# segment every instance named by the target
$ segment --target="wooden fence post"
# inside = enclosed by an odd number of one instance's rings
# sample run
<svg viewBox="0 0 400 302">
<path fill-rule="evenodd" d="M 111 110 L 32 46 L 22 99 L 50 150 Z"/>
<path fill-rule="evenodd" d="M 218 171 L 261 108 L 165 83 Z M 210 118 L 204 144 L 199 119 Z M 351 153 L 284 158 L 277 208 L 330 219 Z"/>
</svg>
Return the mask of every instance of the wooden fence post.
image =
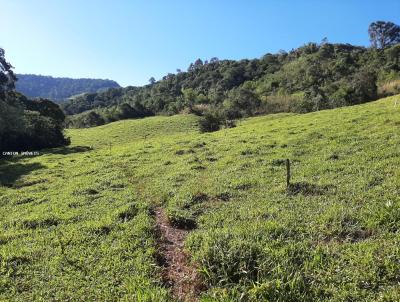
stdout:
<svg viewBox="0 0 400 302">
<path fill-rule="evenodd" d="M 287 176 L 286 180 L 287 184 L 287 188 L 289 188 L 290 184 L 291 173 L 290 168 L 290 160 L 288 159 L 286 159 L 286 164 Z"/>
</svg>

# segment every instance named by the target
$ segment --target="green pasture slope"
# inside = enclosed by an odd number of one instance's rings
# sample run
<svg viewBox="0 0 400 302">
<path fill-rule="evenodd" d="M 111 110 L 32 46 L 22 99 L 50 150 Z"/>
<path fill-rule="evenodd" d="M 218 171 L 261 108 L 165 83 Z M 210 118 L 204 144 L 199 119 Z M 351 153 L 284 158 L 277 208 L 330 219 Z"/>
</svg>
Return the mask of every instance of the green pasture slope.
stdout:
<svg viewBox="0 0 400 302">
<path fill-rule="evenodd" d="M 193 229 L 185 243 L 193 261 L 197 262 L 207 289 L 201 296 L 201 301 L 400 301 L 400 104 L 395 108 L 393 97 L 362 105 L 301 115 L 281 114 L 251 118 L 240 122 L 237 127 L 206 134 L 198 133 L 195 116 L 152 117 L 141 120 L 127 120 L 89 129 L 69 130 L 72 146 L 45 152 L 40 156 L 1 161 L 0 169 L 0 301 L 172 301 L 167 288 L 163 286 L 157 261 L 157 237 L 152 209 L 155 205 L 164 207 L 174 225 Z M 285 158 L 292 161 L 292 185 L 286 190 Z"/>
</svg>

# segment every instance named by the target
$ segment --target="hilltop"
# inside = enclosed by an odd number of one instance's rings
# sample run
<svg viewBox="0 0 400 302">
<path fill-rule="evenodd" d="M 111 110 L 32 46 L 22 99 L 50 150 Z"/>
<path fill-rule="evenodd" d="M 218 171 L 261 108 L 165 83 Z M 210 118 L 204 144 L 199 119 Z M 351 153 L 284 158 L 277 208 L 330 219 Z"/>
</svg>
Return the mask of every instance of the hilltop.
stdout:
<svg viewBox="0 0 400 302">
<path fill-rule="evenodd" d="M 305 114 L 281 113 L 243 119 L 233 128 L 211 133 L 199 134 L 196 115 L 157 116 L 136 120 L 120 121 L 93 128 L 67 130 L 73 145 L 45 151 L 38 157 L 12 159 L 0 162 L 0 270 L 0 300 L 29 301 L 39 300 L 110 301 L 175 301 L 171 294 L 184 299 L 188 295 L 179 296 L 180 285 L 170 281 L 174 272 L 162 239 L 171 235 L 159 229 L 168 217 L 167 231 L 183 230 L 184 246 L 172 250 L 183 249 L 188 258 L 181 263 L 194 266 L 199 273 L 198 280 L 204 286 L 197 288 L 195 301 L 399 301 L 400 251 L 399 147 L 400 107 L 394 104 L 400 95 L 365 104 Z M 287 189 L 285 162 L 286 157 L 292 162 L 292 184 Z"/>
<path fill-rule="evenodd" d="M 75 79 L 64 77 L 55 77 L 30 74 L 17 74 L 18 81 L 16 83 L 16 90 L 31 98 L 46 98 L 58 102 L 64 101 L 73 96 L 86 93 L 100 92 L 110 88 L 118 88 L 120 87 L 118 83 L 112 80 L 96 79 L 89 79 L 85 78 Z"/>
<path fill-rule="evenodd" d="M 221 60 L 214 58 L 205 61 L 198 59 L 188 67 L 187 71 L 178 70 L 175 74 L 170 73 L 158 81 L 152 78 L 150 84 L 140 87 L 117 88 L 101 92 L 81 95 L 63 104 L 63 110 L 70 116 L 69 127 L 86 127 L 95 126 L 123 119 L 157 115 L 171 115 L 183 112 L 189 112 L 201 115 L 208 113 L 230 120 L 242 117 L 283 112 L 291 112 L 302 113 L 353 105 L 375 100 L 381 97 L 400 93 L 400 44 L 389 46 L 383 49 L 361 47 L 348 44 L 333 44 L 324 42 L 319 44 L 310 43 L 288 52 L 282 51 L 276 54 L 266 54 L 260 58 L 239 60 Z"/>
</svg>

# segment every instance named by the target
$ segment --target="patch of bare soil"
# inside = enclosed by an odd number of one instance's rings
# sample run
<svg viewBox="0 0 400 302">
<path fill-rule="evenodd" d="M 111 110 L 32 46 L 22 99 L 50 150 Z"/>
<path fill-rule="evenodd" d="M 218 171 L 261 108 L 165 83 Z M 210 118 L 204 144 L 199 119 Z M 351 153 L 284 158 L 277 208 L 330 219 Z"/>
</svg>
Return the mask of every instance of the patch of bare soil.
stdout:
<svg viewBox="0 0 400 302">
<path fill-rule="evenodd" d="M 188 230 L 180 229 L 171 226 L 163 209 L 159 207 L 155 209 L 155 215 L 157 227 L 160 235 L 160 256 L 163 267 L 163 281 L 171 288 L 171 292 L 174 298 L 184 302 L 194 302 L 199 301 L 198 296 L 203 288 L 196 268 L 190 261 L 190 257 L 184 250 L 184 241 L 189 232 Z"/>
</svg>

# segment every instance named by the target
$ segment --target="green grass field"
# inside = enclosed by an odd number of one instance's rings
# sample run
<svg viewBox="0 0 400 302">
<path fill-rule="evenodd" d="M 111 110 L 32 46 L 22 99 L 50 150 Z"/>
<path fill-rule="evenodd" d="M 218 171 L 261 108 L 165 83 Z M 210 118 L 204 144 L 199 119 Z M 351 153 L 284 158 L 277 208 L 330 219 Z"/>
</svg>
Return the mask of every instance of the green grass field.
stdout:
<svg viewBox="0 0 400 302">
<path fill-rule="evenodd" d="M 400 301 L 400 107 L 394 107 L 393 97 L 362 105 L 301 115 L 281 114 L 251 118 L 241 121 L 236 128 L 205 134 L 198 133 L 196 116 L 185 115 L 122 121 L 94 128 L 69 130 L 72 146 L 48 151 L 37 157 L 12 159 L 0 162 L 0 301 L 174 301 L 161 280 L 161 269 L 157 263 L 157 236 L 152 209 L 156 206 L 164 206 L 173 225 L 192 229 L 185 245 L 193 261 L 197 263 L 207 290 L 202 293 L 200 301 Z M 286 157 L 292 161 L 292 185 L 286 189 Z"/>
</svg>

